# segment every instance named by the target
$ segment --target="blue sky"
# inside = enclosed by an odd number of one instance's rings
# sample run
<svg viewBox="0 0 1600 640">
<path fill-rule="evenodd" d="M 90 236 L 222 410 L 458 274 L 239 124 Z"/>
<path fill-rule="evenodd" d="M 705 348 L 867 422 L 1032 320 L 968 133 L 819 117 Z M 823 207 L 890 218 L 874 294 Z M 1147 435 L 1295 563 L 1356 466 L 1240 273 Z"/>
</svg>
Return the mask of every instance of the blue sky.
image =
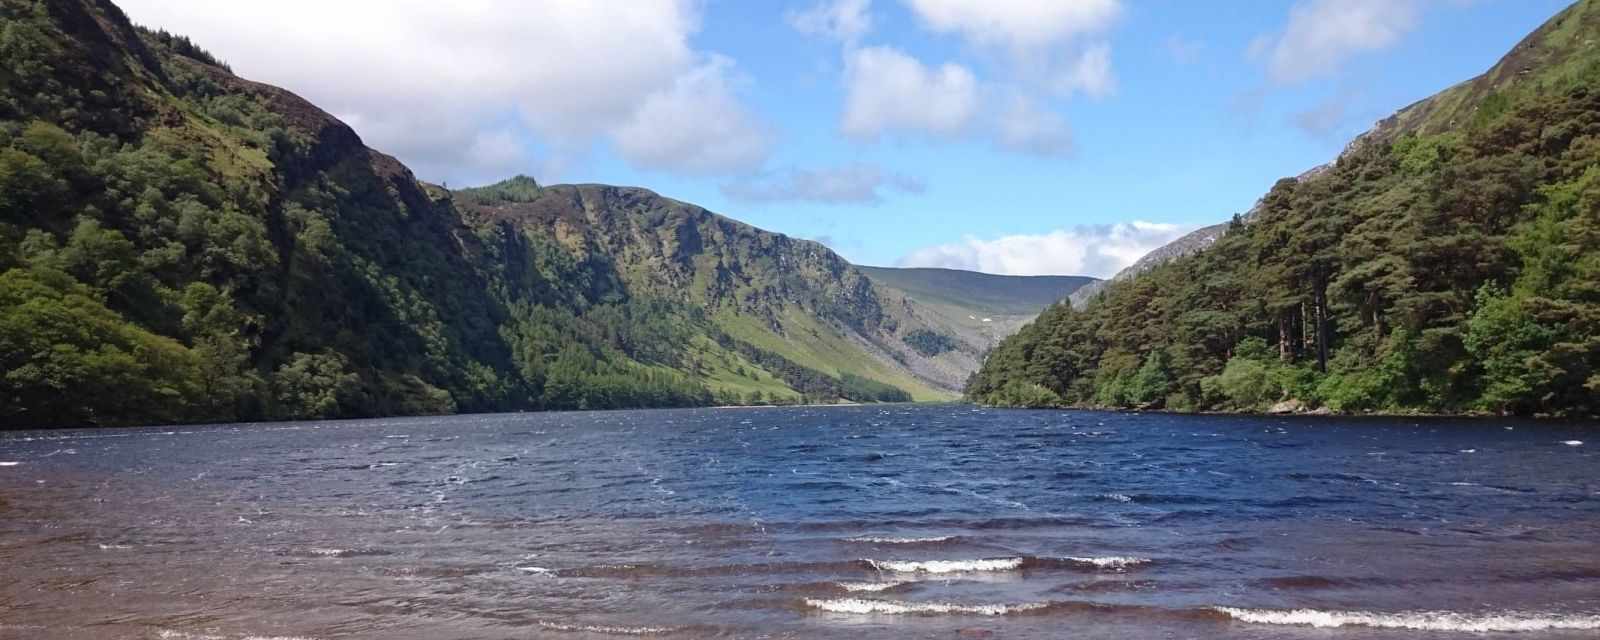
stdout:
<svg viewBox="0 0 1600 640">
<path fill-rule="evenodd" d="M 1185 230 L 1243 212 L 1277 179 L 1331 160 L 1349 139 L 1392 111 L 1485 70 L 1522 37 L 1568 3 L 1548 0 L 1317 0 L 1209 3 L 1102 0 L 836 0 L 778 3 L 725 0 L 582 3 L 473 0 L 441 9 L 439 3 L 301 2 L 215 4 L 185 0 L 129 0 L 122 4 L 135 21 L 190 34 L 246 76 L 296 90 L 350 123 L 372 146 L 398 155 L 424 179 L 465 186 L 523 172 L 546 182 L 596 182 L 643 186 L 771 230 L 821 240 L 856 263 L 949 266 L 1013 273 L 1084 273 L 1103 277 Z"/>
</svg>

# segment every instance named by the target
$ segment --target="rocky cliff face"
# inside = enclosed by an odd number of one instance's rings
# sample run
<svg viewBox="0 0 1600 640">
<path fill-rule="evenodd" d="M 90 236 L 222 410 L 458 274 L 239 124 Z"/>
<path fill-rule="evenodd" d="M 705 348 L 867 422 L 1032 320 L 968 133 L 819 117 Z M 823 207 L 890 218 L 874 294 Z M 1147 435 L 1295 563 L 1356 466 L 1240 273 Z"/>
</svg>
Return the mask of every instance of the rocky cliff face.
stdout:
<svg viewBox="0 0 1600 640">
<path fill-rule="evenodd" d="M 686 203 L 663 197 L 645 189 L 587 184 L 542 187 L 540 195 L 527 202 L 478 203 L 464 198 L 461 208 L 477 222 L 509 222 L 548 235 L 579 257 L 600 256 L 614 265 L 629 294 L 669 297 L 757 318 L 780 330 L 785 309 L 792 308 L 862 332 L 882 332 L 885 319 L 881 305 L 866 279 L 847 262 L 818 243 L 767 232 Z"/>
<path fill-rule="evenodd" d="M 536 195 L 516 201 L 482 197 L 470 189 L 455 200 L 472 225 L 504 225 L 552 239 L 579 261 L 596 262 L 615 275 L 619 295 L 669 299 L 703 309 L 731 329 L 766 334 L 748 337 L 759 342 L 782 341 L 797 349 L 796 359 L 821 361 L 823 366 L 870 377 L 894 370 L 900 378 L 914 380 L 936 393 L 954 393 L 976 366 L 975 353 L 962 363 L 945 365 L 906 346 L 903 337 L 928 325 L 927 313 L 913 301 L 885 296 L 858 269 L 821 244 L 769 232 L 641 188 L 586 184 L 538 187 Z"/>
<path fill-rule="evenodd" d="M 527 179 L 460 193 L 420 182 L 398 160 L 367 147 L 353 129 L 290 91 L 242 79 L 185 38 L 137 28 L 109 1 L 0 2 L 0 183 L 0 296 L 29 303 L 0 310 L 0 367 L 15 372 L 77 371 L 66 379 L 18 374 L 0 382 L 0 423 L 24 417 L 33 425 L 327 417 L 438 412 L 895 398 L 893 386 L 922 399 L 951 398 L 967 372 L 933 367 L 901 339 L 923 324 L 914 308 L 885 298 L 851 265 L 819 244 L 770 233 L 642 189 L 593 185 L 541 187 Z M 87 305 L 81 344 L 60 342 L 34 329 L 57 304 Z M 94 353 L 96 349 L 162 351 L 163 359 L 97 368 L 37 354 Z M 117 397 L 87 390 L 119 387 Z"/>
</svg>

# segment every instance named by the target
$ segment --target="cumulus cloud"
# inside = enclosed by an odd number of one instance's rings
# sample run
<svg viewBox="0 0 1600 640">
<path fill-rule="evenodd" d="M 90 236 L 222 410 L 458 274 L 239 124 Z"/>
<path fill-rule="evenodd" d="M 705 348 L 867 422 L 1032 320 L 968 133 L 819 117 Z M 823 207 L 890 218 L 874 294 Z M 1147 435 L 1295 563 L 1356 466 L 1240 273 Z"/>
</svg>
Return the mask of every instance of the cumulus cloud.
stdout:
<svg viewBox="0 0 1600 640">
<path fill-rule="evenodd" d="M 930 67 L 900 50 L 885 46 L 875 46 L 847 52 L 846 69 L 846 98 L 841 130 L 847 136 L 860 140 L 874 140 L 888 132 L 920 132 L 949 137 L 964 133 L 978 112 L 979 98 L 977 78 L 967 67 L 951 63 Z"/>
<path fill-rule="evenodd" d="M 1001 113 L 996 124 L 996 143 L 1004 149 L 1041 155 L 1060 155 L 1071 151 L 1073 144 L 1072 134 L 1066 120 L 1057 113 L 1041 108 L 1036 101 L 1025 95 L 1015 95 Z"/>
<path fill-rule="evenodd" d="M 1122 12 L 1120 0 L 1014 0 L 1003 2 L 988 0 L 904 0 L 908 6 L 928 28 L 938 32 L 957 33 L 975 44 L 1005 47 L 1018 52 L 1044 47 L 1080 36 L 1101 31 L 1109 27 Z"/>
<path fill-rule="evenodd" d="M 500 136 L 510 123 L 555 150 L 576 153 L 601 139 L 627 146 L 624 156 L 648 168 L 699 173 L 710 167 L 754 163 L 761 154 L 750 152 L 753 118 L 727 90 L 710 96 L 708 113 L 720 117 L 736 114 L 735 126 L 693 125 L 694 145 L 720 149 L 715 158 L 687 155 L 683 164 L 662 162 L 671 142 L 644 143 L 642 123 L 668 116 L 686 100 L 684 86 L 726 88 L 733 64 L 691 46 L 701 20 L 694 0 L 637 0 L 621 12 L 608 4 L 560 1 L 476 0 L 448 3 L 414 0 L 281 0 L 270 3 L 231 3 L 225 12 L 202 0 L 123 0 L 119 3 L 135 21 L 187 34 L 229 61 L 241 75 L 286 87 L 351 121 L 372 146 L 395 153 L 407 162 L 445 172 L 424 178 L 458 177 L 463 157 L 486 137 Z M 677 138 L 676 148 L 690 148 L 683 132 L 662 130 L 660 135 Z"/>
<path fill-rule="evenodd" d="M 922 193 L 925 189 L 924 183 L 916 178 L 886 171 L 876 165 L 860 163 L 838 167 L 817 169 L 794 169 L 769 175 L 731 182 L 721 187 L 722 192 L 731 199 L 748 202 L 800 201 L 827 204 L 874 204 L 882 201 L 884 192 Z"/>
<path fill-rule="evenodd" d="M 1264 61 L 1271 80 L 1279 84 L 1295 84 L 1334 73 L 1349 59 L 1361 53 L 1384 49 L 1395 44 L 1418 24 L 1419 0 L 1303 0 L 1291 8 L 1287 25 L 1281 33 L 1259 37 L 1250 44 L 1249 56 Z"/>
<path fill-rule="evenodd" d="M 678 77 L 672 88 L 647 95 L 635 113 L 610 132 L 621 156 L 638 167 L 697 174 L 722 174 L 741 171 L 760 166 L 770 152 L 771 140 L 765 128 L 743 109 L 730 87 L 727 71 L 732 65 L 732 60 L 717 56 L 706 64 Z"/>
<path fill-rule="evenodd" d="M 1109 45 L 1096 38 L 1114 24 L 1123 11 L 1120 0 L 1015 0 L 1007 2 L 984 0 L 904 0 L 926 28 L 936 32 L 956 34 L 977 48 L 1002 51 L 1011 62 L 1012 72 L 1020 84 L 1041 87 L 1064 96 L 1080 92 L 1093 98 L 1101 98 L 1113 93 L 1115 85 Z"/>
<path fill-rule="evenodd" d="M 1084 275 L 1107 278 L 1136 261 L 1142 256 L 1190 231 L 1194 227 L 1172 224 L 1135 221 L 1108 225 L 1084 225 L 1037 235 L 1012 235 L 990 240 L 969 236 L 958 242 L 919 249 L 902 258 L 897 264 L 907 267 L 938 267 L 970 270 L 1007 275 Z"/>
<path fill-rule="evenodd" d="M 848 44 L 853 44 L 871 30 L 872 20 L 869 12 L 870 0 L 826 0 L 802 11 L 790 11 L 785 13 L 785 19 L 794 28 L 803 34 L 826 37 Z"/>
</svg>

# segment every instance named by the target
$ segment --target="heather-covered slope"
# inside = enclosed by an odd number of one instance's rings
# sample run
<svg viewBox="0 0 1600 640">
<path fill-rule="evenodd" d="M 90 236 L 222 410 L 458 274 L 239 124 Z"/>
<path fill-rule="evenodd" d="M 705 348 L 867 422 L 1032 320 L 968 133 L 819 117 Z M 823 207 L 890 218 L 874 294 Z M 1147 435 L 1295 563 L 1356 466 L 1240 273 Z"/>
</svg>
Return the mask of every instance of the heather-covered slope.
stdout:
<svg viewBox="0 0 1600 640">
<path fill-rule="evenodd" d="M 526 179 L 457 194 L 419 182 L 397 160 L 367 148 L 352 129 L 289 91 L 240 79 L 185 38 L 137 28 L 110 2 L 0 0 L 0 423 L 1 427 L 323 417 L 475 411 L 950 397 L 954 381 L 912 373 L 920 357 L 898 339 L 919 323 L 903 304 L 885 305 L 862 275 L 821 246 L 770 234 L 640 190 L 590 186 L 543 189 Z"/>
<path fill-rule="evenodd" d="M 1010 276 L 941 268 L 864 267 L 857 267 L 875 282 L 910 294 L 925 302 L 962 306 L 989 315 L 1026 315 L 1035 314 L 1096 280 L 1085 276 Z"/>
<path fill-rule="evenodd" d="M 972 357 L 971 365 L 962 362 L 962 380 L 975 370 L 983 354 L 1037 316 L 1043 309 L 1098 281 L 1092 278 L 1079 276 L 1007 276 L 940 268 L 907 268 L 859 267 L 885 295 L 906 298 L 933 327 L 907 334 L 906 341 L 922 354 L 953 353 L 952 359 Z"/>
<path fill-rule="evenodd" d="M 970 397 L 990 403 L 1242 410 L 1320 406 L 1339 411 L 1476 411 L 1580 415 L 1600 414 L 1600 141 L 1600 1 L 1583 0 L 1546 22 L 1487 73 L 1401 111 L 1352 143 L 1331 166 L 1279 181 L 1250 214 L 1235 221 L 1209 247 L 1114 282 L 1081 310 L 1059 305 L 994 351 L 968 389 Z"/>
<path fill-rule="evenodd" d="M 835 377 L 857 377 L 881 381 L 909 392 L 916 399 L 950 399 L 976 363 L 967 364 L 964 371 L 943 372 L 937 359 L 913 351 L 901 338 L 924 326 L 923 313 L 903 301 L 884 299 L 859 270 L 819 243 L 767 232 L 698 207 L 660 196 L 645 189 L 596 185 L 559 185 L 540 187 L 525 177 L 494 186 L 457 192 L 456 203 L 475 227 L 513 229 L 547 241 L 580 262 L 594 265 L 611 280 L 615 295 L 668 301 L 705 315 L 712 327 L 749 348 L 757 348 L 799 366 Z M 519 186 L 526 191 L 523 197 L 507 196 Z"/>
</svg>

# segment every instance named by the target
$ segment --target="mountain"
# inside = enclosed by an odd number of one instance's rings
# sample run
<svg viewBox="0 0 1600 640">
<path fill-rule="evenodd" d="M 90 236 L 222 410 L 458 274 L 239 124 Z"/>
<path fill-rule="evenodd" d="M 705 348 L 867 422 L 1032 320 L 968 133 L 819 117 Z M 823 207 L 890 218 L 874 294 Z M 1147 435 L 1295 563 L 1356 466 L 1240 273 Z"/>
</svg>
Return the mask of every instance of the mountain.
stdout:
<svg viewBox="0 0 1600 640">
<path fill-rule="evenodd" d="M 860 270 L 874 282 L 912 295 L 926 303 L 938 303 L 965 308 L 988 315 L 1034 315 L 1097 279 L 1083 276 L 1010 276 L 941 268 L 897 268 L 860 266 Z"/>
<path fill-rule="evenodd" d="M 586 278 L 601 283 L 601 291 L 580 293 L 584 299 L 599 300 L 608 296 L 667 301 L 704 316 L 715 342 L 734 343 L 741 350 L 760 349 L 759 361 L 781 356 L 780 368 L 797 366 L 834 377 L 852 376 L 887 383 L 920 400 L 952 398 L 977 362 L 966 363 L 960 371 L 944 371 L 937 356 L 919 354 L 901 337 L 930 329 L 922 319 L 927 314 L 911 302 L 882 296 L 858 269 L 819 243 L 777 235 L 643 189 L 600 185 L 560 185 L 543 187 L 521 176 L 498 185 L 455 192 L 452 199 L 470 225 L 509 237 L 533 237 L 593 268 Z M 555 279 L 567 282 L 584 279 L 566 275 Z M 517 262 L 514 255 L 491 262 Z"/>
<path fill-rule="evenodd" d="M 981 402 L 1014 405 L 1072 405 L 1199 410 L 1325 409 L 1348 412 L 1482 412 L 1567 415 L 1600 414 L 1600 8 L 1600 0 L 1584 0 L 1559 13 L 1527 37 L 1486 73 L 1403 109 L 1353 141 L 1332 164 L 1278 182 L 1250 212 L 1194 243 L 1152 257 L 1148 265 L 1114 280 L 1079 308 L 1057 304 L 994 350 L 966 391 Z"/>
<path fill-rule="evenodd" d="M 1148 253 L 1131 265 L 1121 270 L 1109 279 L 1096 281 L 1074 291 L 1068 300 L 1073 307 L 1082 308 L 1109 284 L 1131 278 L 1162 264 L 1200 251 L 1212 245 L 1226 232 L 1230 225 L 1227 222 L 1204 227 L 1188 233 Z"/>
<path fill-rule="evenodd" d="M 106 0 L 0 1 L 0 372 L 0 427 L 342 417 L 453 412 L 853 400 L 949 399 L 977 361 L 914 348 L 917 338 L 940 334 L 927 310 L 905 296 L 880 290 L 857 269 L 819 244 L 769 233 L 645 190 L 597 185 L 542 186 L 527 178 L 456 191 L 418 181 L 400 161 L 367 147 L 350 127 L 289 91 L 243 79 L 188 38 L 138 27 Z"/>
<path fill-rule="evenodd" d="M 1210 247 L 1233 227 L 1233 220 L 1199 228 L 1147 253 L 1128 267 L 1121 270 L 1109 279 L 1090 284 L 1075 292 L 1069 299 L 1069 303 L 1076 308 L 1082 308 L 1095 296 L 1111 283 L 1126 280 L 1170 261 L 1191 255 Z M 1237 222 L 1247 224 L 1254 221 L 1264 202 L 1259 199 L 1251 209 L 1237 216 Z M 1304 181 L 1328 170 L 1329 165 L 1323 164 L 1296 176 L 1295 180 Z"/>
<path fill-rule="evenodd" d="M 948 347 L 972 355 L 973 360 L 970 366 L 963 365 L 962 379 L 977 369 L 979 358 L 1002 340 L 1036 317 L 1042 310 L 1099 281 L 1093 278 L 1081 276 L 1008 276 L 941 268 L 897 268 L 857 267 L 883 291 L 909 299 L 925 312 L 924 317 L 938 326 L 943 335 L 912 337 L 915 346 L 924 351 Z"/>
</svg>

